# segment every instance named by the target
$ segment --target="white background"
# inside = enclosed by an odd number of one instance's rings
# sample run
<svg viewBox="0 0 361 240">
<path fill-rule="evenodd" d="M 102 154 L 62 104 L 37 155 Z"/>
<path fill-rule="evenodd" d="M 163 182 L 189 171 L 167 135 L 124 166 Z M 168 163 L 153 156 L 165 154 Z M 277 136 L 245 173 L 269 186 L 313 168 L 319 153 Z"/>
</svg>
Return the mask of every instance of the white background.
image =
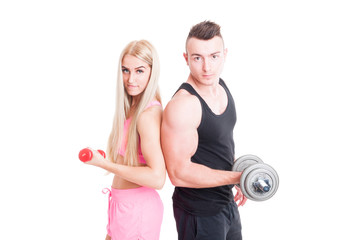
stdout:
<svg viewBox="0 0 361 240">
<path fill-rule="evenodd" d="M 360 103 L 361 57 L 361 10 L 359 1 L 344 0 L 262 1 L 195 1 L 35 1 L 1 1 L 0 6 L 0 150 L 0 192 L 0 239 L 104 239 L 107 219 L 107 196 L 101 193 L 102 188 L 111 186 L 112 176 L 104 176 L 104 170 L 82 164 L 77 157 L 79 150 L 87 146 L 105 149 L 113 118 L 117 65 L 120 52 L 129 41 L 136 39 L 149 39 L 159 51 L 161 63 L 161 89 L 164 106 L 178 87 L 187 78 L 188 70 L 182 55 L 187 34 L 192 25 L 204 20 L 211 20 L 220 24 L 229 53 L 222 76 L 231 90 L 236 101 L 238 121 L 235 129 L 236 155 L 256 154 L 278 171 L 280 178 L 280 189 L 273 198 L 264 202 L 248 202 L 240 211 L 243 227 L 243 235 L 245 240 L 270 239 L 359 239 L 360 195 L 361 125 Z M 168 179 L 163 189 L 159 191 L 165 206 L 161 240 L 176 239 L 175 223 L 173 219 L 171 197 L 173 188 Z"/>
</svg>

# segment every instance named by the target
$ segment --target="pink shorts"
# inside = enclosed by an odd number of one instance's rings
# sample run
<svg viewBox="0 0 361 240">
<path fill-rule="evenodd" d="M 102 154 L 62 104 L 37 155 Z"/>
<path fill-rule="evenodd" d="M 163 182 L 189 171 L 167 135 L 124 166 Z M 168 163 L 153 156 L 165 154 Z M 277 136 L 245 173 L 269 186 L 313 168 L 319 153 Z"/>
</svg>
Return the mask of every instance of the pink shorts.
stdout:
<svg viewBox="0 0 361 240">
<path fill-rule="evenodd" d="M 140 187 L 133 189 L 117 189 L 107 190 L 109 193 L 109 203 L 107 232 L 112 240 L 159 240 L 161 225 L 163 217 L 163 204 L 156 190 L 145 187 Z"/>
</svg>

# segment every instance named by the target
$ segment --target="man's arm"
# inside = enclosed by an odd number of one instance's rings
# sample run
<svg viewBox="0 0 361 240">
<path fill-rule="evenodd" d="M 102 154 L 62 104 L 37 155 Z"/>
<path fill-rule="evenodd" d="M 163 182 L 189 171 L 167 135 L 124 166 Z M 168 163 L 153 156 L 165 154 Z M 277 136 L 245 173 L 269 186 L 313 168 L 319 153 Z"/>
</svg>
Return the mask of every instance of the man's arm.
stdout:
<svg viewBox="0 0 361 240">
<path fill-rule="evenodd" d="M 200 123 L 202 110 L 198 99 L 191 95 L 184 93 L 178 92 L 176 96 L 169 102 L 164 112 L 161 133 L 161 142 L 167 168 L 168 174 L 173 185 L 182 187 L 201 188 L 206 188 L 239 183 L 241 173 L 237 172 L 218 170 L 212 169 L 203 165 L 191 162 L 191 158 L 194 154 L 198 145 L 198 136 L 197 129 Z"/>
</svg>

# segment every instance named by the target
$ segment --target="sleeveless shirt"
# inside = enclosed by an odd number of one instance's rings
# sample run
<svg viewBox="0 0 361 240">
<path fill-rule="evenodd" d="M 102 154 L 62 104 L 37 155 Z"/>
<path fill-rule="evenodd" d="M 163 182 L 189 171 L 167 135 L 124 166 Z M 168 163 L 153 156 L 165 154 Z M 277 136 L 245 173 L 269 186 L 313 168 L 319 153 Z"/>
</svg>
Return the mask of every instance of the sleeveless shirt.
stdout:
<svg viewBox="0 0 361 240">
<path fill-rule="evenodd" d="M 184 89 L 199 99 L 202 110 L 201 122 L 197 129 L 198 135 L 198 146 L 195 154 L 191 157 L 191 161 L 195 163 L 201 164 L 213 169 L 224 170 L 231 171 L 234 161 L 234 148 L 233 131 L 236 121 L 236 113 L 234 101 L 229 90 L 221 78 L 219 84 L 224 88 L 227 95 L 228 101 L 226 109 L 222 114 L 218 115 L 214 113 L 203 99 L 189 83 L 183 83 L 177 91 Z M 195 188 L 175 187 L 173 195 L 173 204 L 191 214 L 198 216 L 211 216 L 217 214 L 224 207 L 233 200 L 234 196 L 232 191 L 233 185 L 227 185 L 210 188 Z"/>
</svg>

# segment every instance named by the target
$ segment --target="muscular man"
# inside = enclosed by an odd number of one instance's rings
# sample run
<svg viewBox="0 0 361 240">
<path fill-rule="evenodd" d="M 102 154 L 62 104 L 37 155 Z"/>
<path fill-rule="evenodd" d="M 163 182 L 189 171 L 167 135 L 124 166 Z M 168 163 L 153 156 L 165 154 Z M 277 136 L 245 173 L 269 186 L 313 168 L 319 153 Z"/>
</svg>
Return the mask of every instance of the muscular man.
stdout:
<svg viewBox="0 0 361 240">
<path fill-rule="evenodd" d="M 236 114 L 234 102 L 230 92 L 225 83 L 220 77 L 227 53 L 218 25 L 209 21 L 205 21 L 193 26 L 189 33 L 186 43 L 186 51 L 184 57 L 190 70 L 187 82 L 182 84 L 165 109 L 161 131 L 162 147 L 170 179 L 175 188 L 173 196 L 173 207 L 178 233 L 178 239 L 187 240 L 195 239 L 220 240 L 226 240 L 242 239 L 240 218 L 236 202 L 239 201 L 238 206 L 243 205 L 246 199 L 237 187 L 237 196 L 233 196 L 232 188 L 240 179 L 241 173 L 230 171 L 235 160 L 234 151 L 233 129 L 236 122 Z"/>
</svg>

